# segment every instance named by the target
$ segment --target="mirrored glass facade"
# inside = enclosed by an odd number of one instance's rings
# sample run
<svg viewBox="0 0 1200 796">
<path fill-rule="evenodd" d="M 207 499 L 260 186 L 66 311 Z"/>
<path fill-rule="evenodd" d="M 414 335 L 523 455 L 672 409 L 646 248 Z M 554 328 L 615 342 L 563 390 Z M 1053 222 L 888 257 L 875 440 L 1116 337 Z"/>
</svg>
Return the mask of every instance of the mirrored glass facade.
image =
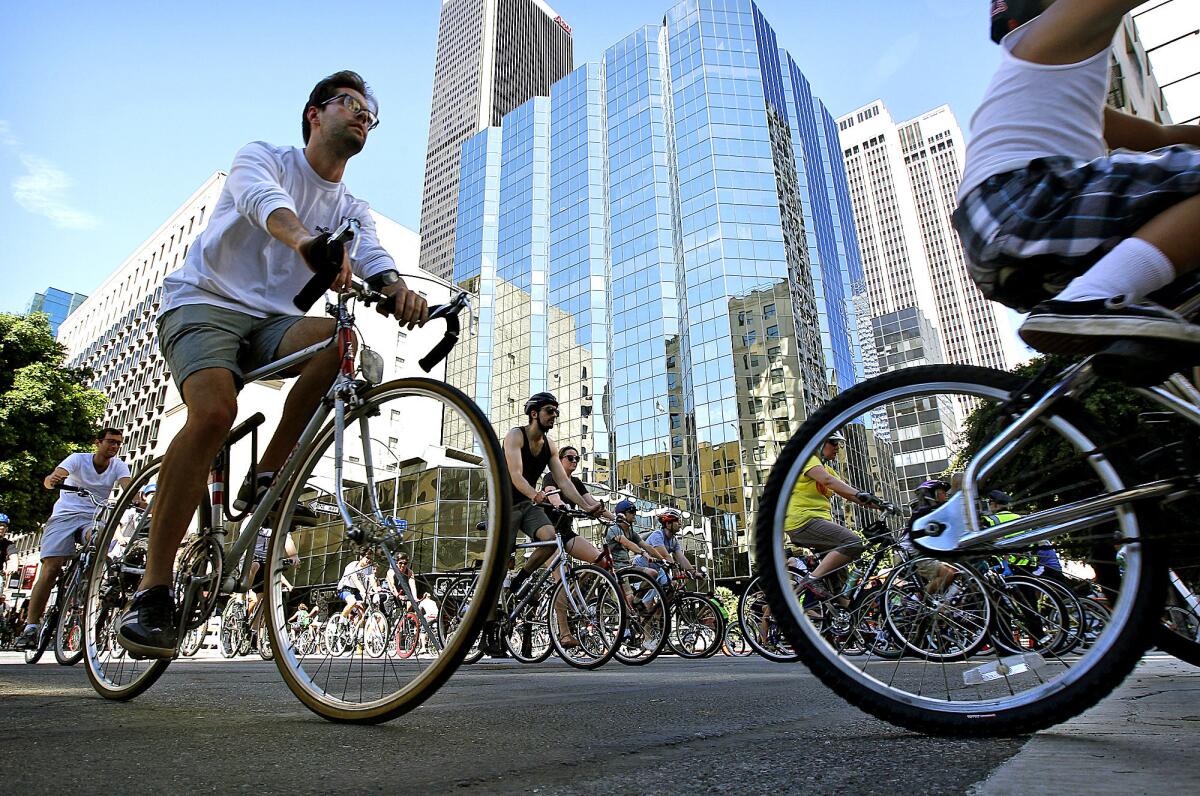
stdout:
<svg viewBox="0 0 1200 796">
<path fill-rule="evenodd" d="M 669 9 L 661 26 L 641 27 L 606 51 L 601 62 L 583 65 L 553 86 L 549 97 L 530 100 L 463 145 L 454 280 L 480 293 L 480 336 L 456 354 L 449 375 L 485 408 L 500 434 L 519 423 L 521 404 L 530 393 L 549 388 L 563 404 L 555 439 L 581 448 L 581 478 L 653 503 L 672 503 L 688 510 L 685 525 L 707 546 L 718 577 L 744 576 L 749 570 L 749 534 L 759 494 L 782 445 L 816 406 L 860 379 L 864 370 L 854 298 L 865 290 L 843 163 L 832 118 L 751 0 L 688 0 Z M 853 435 L 842 470 L 866 486 L 888 477 L 870 469 L 880 443 L 867 433 Z"/>
</svg>

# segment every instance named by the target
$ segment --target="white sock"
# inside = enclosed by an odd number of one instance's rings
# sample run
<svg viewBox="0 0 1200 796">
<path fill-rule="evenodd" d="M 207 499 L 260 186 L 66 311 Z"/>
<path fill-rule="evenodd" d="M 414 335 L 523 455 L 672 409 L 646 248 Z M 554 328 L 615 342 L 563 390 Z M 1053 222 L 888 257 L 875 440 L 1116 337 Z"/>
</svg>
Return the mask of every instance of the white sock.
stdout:
<svg viewBox="0 0 1200 796">
<path fill-rule="evenodd" d="M 1138 238 L 1128 238 L 1120 243 L 1086 272 L 1070 282 L 1055 299 L 1061 301 L 1079 301 L 1105 299 L 1124 295 L 1128 301 L 1135 301 L 1143 298 L 1148 294 L 1171 283 L 1176 277 L 1174 266 L 1168 258 L 1153 244 Z"/>
</svg>

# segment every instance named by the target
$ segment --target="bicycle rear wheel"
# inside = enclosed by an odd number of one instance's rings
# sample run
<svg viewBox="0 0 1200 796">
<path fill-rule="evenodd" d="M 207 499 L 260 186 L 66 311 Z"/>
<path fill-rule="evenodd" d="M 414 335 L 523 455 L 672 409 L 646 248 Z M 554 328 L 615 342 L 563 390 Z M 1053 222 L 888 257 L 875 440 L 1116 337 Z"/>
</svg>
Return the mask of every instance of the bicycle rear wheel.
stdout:
<svg viewBox="0 0 1200 796">
<path fill-rule="evenodd" d="M 756 576 L 750 582 L 739 600 L 738 611 L 738 624 L 744 638 L 752 651 L 771 662 L 786 663 L 797 662 L 799 658 L 780 629 L 773 615 L 762 586 L 762 576 Z M 793 572 L 792 577 L 799 578 Z"/>
<path fill-rule="evenodd" d="M 1162 604 L 1162 573 L 1155 540 L 1147 538 L 1149 508 L 1143 503 L 1086 516 L 1067 533 L 1044 532 L 1064 559 L 1092 573 L 1112 605 L 1112 617 L 1090 647 L 1077 654 L 1039 648 L 1016 654 L 993 644 L 970 650 L 974 626 L 906 640 L 926 654 L 925 661 L 844 655 L 822 635 L 822 629 L 806 615 L 793 590 L 782 586 L 788 578 L 784 548 L 786 506 L 803 472 L 827 436 L 839 429 L 847 439 L 844 449 L 854 480 L 902 503 L 918 482 L 963 464 L 1023 411 L 1027 381 L 1013 374 L 955 365 L 906 368 L 888 373 L 843 392 L 810 417 L 784 449 L 769 478 L 757 517 L 755 542 L 768 599 L 790 641 L 814 673 L 842 697 L 875 716 L 921 732 L 978 736 L 1029 733 L 1078 714 L 1108 694 L 1133 668 L 1149 642 L 1149 615 Z M 1009 448 L 1012 454 L 977 487 L 983 496 L 997 489 L 1011 497 L 1010 512 L 1024 514 L 1095 498 L 1136 484 L 1119 445 L 1107 445 L 1104 430 L 1077 402 L 1063 398 Z M 947 598 L 938 578 L 925 583 L 928 602 Z M 867 519 L 848 509 L 847 523 L 864 527 Z M 890 623 L 897 626 L 896 606 L 885 600 Z M 988 586 L 988 601 L 994 603 L 998 593 Z M 972 557 L 965 553 L 961 565 L 972 566 Z"/>
<path fill-rule="evenodd" d="M 626 623 L 626 613 L 616 581 L 602 568 L 591 564 L 573 566 L 573 576 L 556 585 L 551 602 L 549 626 L 551 641 L 557 654 L 572 667 L 583 669 L 594 669 L 604 665 L 613 657 L 622 638 Z"/>
<path fill-rule="evenodd" d="M 24 651 L 24 660 L 26 664 L 31 665 L 36 664 L 42 657 L 52 641 L 57 623 L 54 612 L 50 611 L 38 630 L 37 642 L 35 646 Z"/>
<path fill-rule="evenodd" d="M 526 605 L 515 621 L 502 623 L 504 645 L 515 660 L 524 663 L 539 663 L 545 661 L 554 650 L 550 639 L 549 618 L 550 592 L 546 585 L 539 585 L 539 593 L 531 599 L 532 605 Z M 501 606 L 506 616 L 512 610 L 507 606 Z"/>
<path fill-rule="evenodd" d="M 438 381 L 416 378 L 396 380 L 361 392 L 359 403 L 346 411 L 343 439 L 337 441 L 334 424 L 327 424 L 305 448 L 296 464 L 284 467 L 288 486 L 284 492 L 266 566 L 269 626 L 277 664 L 288 687 L 310 709 L 329 720 L 372 724 L 395 718 L 427 700 L 463 662 L 496 601 L 511 543 L 506 528 L 511 498 L 502 451 L 488 420 L 463 392 Z M 283 584 L 291 580 L 297 602 L 307 590 L 337 581 L 350 563 L 369 553 L 380 581 L 388 568 L 403 578 L 394 562 L 400 552 L 408 553 L 418 571 L 451 570 L 478 563 L 478 575 L 455 607 L 443 604 L 442 615 L 451 614 L 452 632 L 429 640 L 437 654 L 400 657 L 388 633 L 380 646 L 373 627 L 364 643 L 348 645 L 345 656 L 306 654 L 285 621 L 296 610 Z M 287 533 L 291 530 L 301 563 L 295 570 L 285 570 Z M 342 467 L 341 495 L 351 516 L 343 518 L 337 503 L 337 463 Z M 432 507 L 437 499 L 460 501 L 457 509 L 435 514 Z M 296 522 L 298 504 L 310 509 L 316 521 Z M 492 532 L 474 530 L 481 519 Z"/>
<path fill-rule="evenodd" d="M 96 551 L 86 576 L 84 639 L 88 678 L 96 691 L 105 698 L 122 701 L 134 698 L 153 685 L 169 665 L 170 660 L 138 660 L 127 654 L 116 640 L 116 624 L 137 588 L 145 566 L 146 543 L 151 515 L 133 508 L 133 500 L 146 485 L 157 481 L 162 459 L 155 459 L 135 474 L 121 495 L 96 541 Z"/>
</svg>

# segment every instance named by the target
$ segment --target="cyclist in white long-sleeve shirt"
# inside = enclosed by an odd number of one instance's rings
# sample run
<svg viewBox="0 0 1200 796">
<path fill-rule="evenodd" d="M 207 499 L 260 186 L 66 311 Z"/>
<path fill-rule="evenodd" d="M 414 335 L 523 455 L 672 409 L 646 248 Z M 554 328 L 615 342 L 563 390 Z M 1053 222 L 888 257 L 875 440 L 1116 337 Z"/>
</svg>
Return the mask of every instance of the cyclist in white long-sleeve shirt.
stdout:
<svg viewBox="0 0 1200 796">
<path fill-rule="evenodd" d="M 369 132 L 378 124 L 378 106 L 360 75 L 345 70 L 319 81 L 305 102 L 302 119 L 304 149 L 254 142 L 238 151 L 209 223 L 189 250 L 183 268 L 167 277 L 158 324 L 158 342 L 188 408 L 187 421 L 165 454 L 150 534 L 147 565 L 139 590 L 119 624 L 119 640 L 135 657 L 172 657 L 177 646 L 174 598 L 169 591 L 175 554 L 203 492 L 208 468 L 237 416 L 237 397 L 245 372 L 332 337 L 333 319 L 304 316 L 291 302 L 314 274 L 340 262 L 341 267 L 329 287 L 338 291 L 348 286 L 353 272 L 395 300 L 394 317 L 411 328 L 428 320 L 426 302 L 417 292 L 408 290 L 392 259 L 378 242 L 367 204 L 350 194 L 341 180 L 348 160 L 364 149 Z M 237 498 L 238 509 L 255 504 L 271 483 L 334 378 L 339 364 L 337 347 L 330 347 L 285 375 L 299 376 L 287 398 L 279 424 L 259 463 L 256 477 L 247 481 Z M 349 216 L 361 223 L 356 257 L 352 260 L 339 244 L 330 246 L 320 230 L 336 227 Z"/>
</svg>

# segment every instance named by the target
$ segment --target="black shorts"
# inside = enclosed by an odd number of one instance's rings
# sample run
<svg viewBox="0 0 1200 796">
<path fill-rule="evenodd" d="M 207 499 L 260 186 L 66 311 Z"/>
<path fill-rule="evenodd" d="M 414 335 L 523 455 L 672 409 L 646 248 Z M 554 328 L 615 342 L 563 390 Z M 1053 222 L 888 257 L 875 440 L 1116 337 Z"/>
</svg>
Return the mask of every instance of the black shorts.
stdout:
<svg viewBox="0 0 1200 796">
<path fill-rule="evenodd" d="M 535 504 L 531 501 L 525 500 L 514 505 L 511 512 L 509 524 L 513 532 L 522 531 L 532 540 L 536 540 L 536 532 L 541 528 L 547 526 L 554 527 L 542 506 Z M 564 528 L 560 531 L 565 543 L 577 537 L 577 533 L 571 528 Z"/>
</svg>

